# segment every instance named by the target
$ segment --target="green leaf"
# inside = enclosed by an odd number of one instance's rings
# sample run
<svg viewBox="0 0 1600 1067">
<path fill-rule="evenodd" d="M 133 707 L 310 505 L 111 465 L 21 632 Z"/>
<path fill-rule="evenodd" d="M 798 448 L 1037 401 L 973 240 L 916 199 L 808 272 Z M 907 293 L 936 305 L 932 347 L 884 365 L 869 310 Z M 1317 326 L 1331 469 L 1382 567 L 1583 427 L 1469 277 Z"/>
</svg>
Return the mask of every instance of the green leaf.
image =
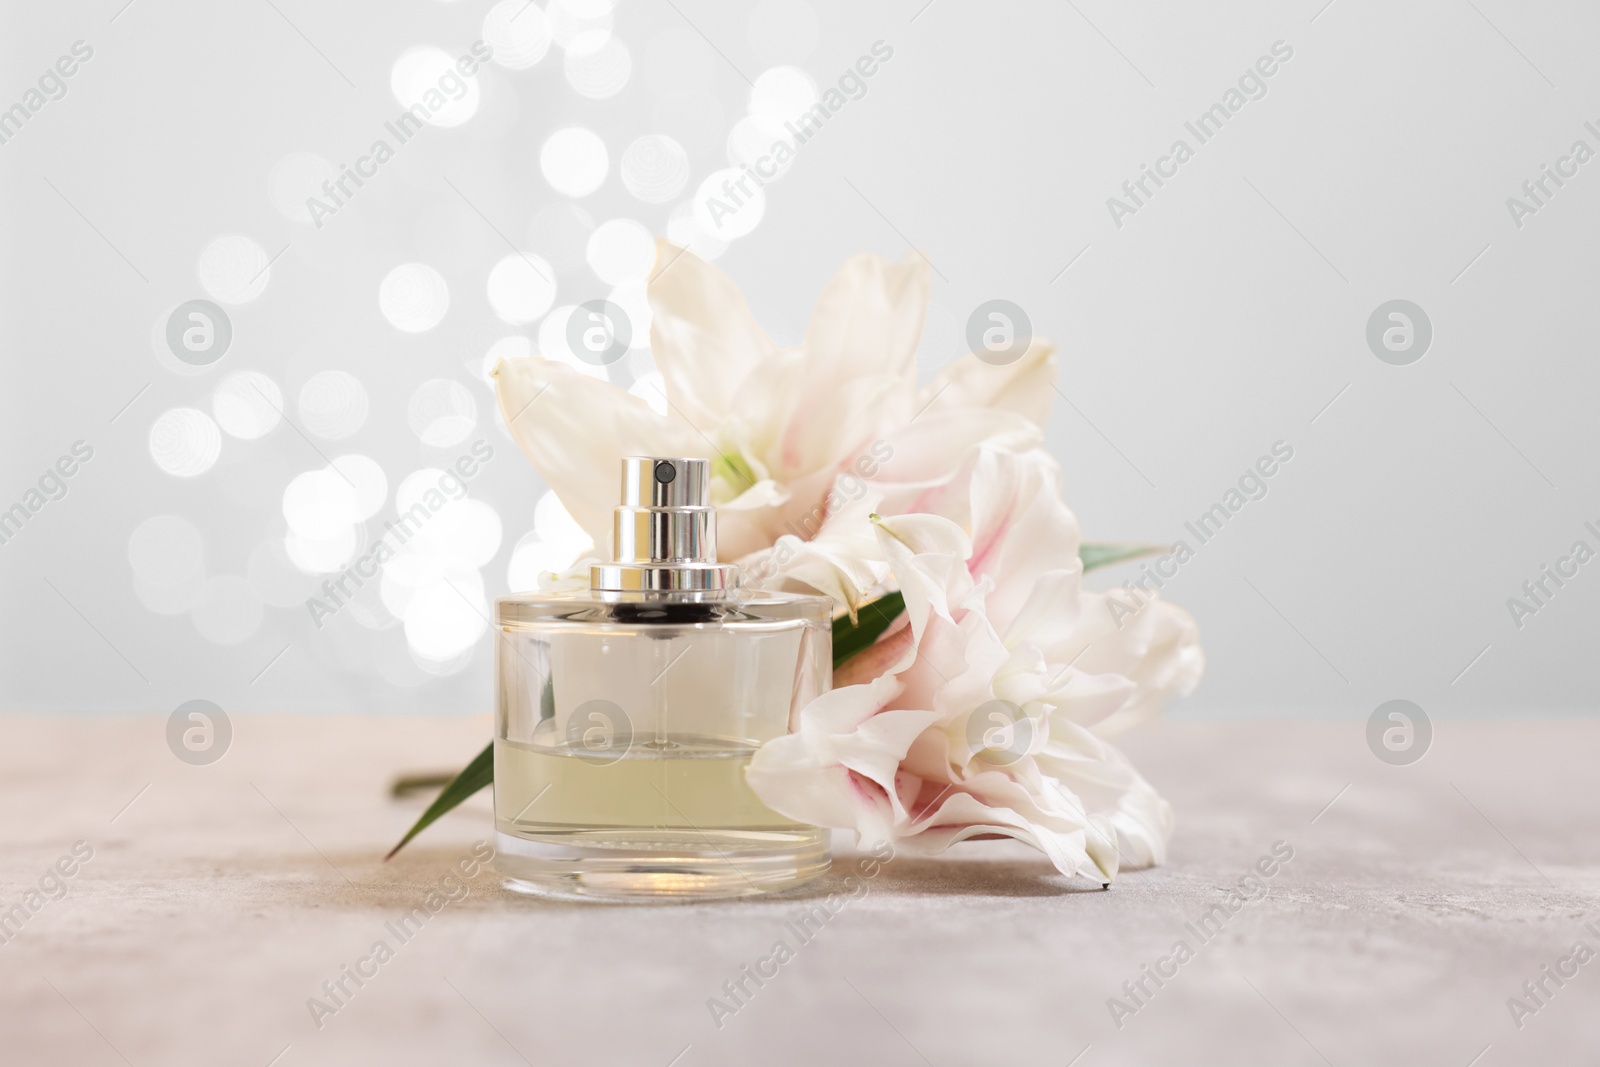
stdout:
<svg viewBox="0 0 1600 1067">
<path fill-rule="evenodd" d="M 833 665 L 836 670 L 852 657 L 873 644 L 905 608 L 903 595 L 896 591 L 862 605 L 857 611 L 857 619 L 853 624 L 848 613 L 833 620 L 832 631 Z"/>
<path fill-rule="evenodd" d="M 1078 553 L 1085 572 L 1111 565 L 1149 556 L 1161 554 L 1168 551 L 1168 546 L 1103 543 L 1086 543 L 1080 543 Z"/>
<path fill-rule="evenodd" d="M 440 794 L 394 848 L 384 857 L 385 861 L 391 858 L 424 829 L 446 813 L 492 782 L 493 778 L 493 746 L 491 741 Z"/>
<path fill-rule="evenodd" d="M 873 644 L 905 609 L 902 593 L 894 592 L 867 603 L 859 609 L 854 624 L 847 614 L 835 619 L 832 625 L 834 669 L 838 668 L 849 659 Z M 493 779 L 493 746 L 492 741 L 460 774 L 455 777 L 385 858 L 391 858 L 424 829 L 475 793 L 491 784 Z M 541 718 L 554 717 L 554 699 L 548 679 L 541 695 Z"/>
</svg>

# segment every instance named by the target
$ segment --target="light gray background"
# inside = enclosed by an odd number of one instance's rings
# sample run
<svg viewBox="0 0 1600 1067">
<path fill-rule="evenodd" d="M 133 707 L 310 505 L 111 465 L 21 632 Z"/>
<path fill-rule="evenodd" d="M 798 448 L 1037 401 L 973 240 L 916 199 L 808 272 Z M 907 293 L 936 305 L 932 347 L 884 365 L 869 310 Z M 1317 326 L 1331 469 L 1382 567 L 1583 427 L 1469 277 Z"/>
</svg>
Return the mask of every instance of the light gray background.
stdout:
<svg viewBox="0 0 1600 1067">
<path fill-rule="evenodd" d="M 1015 300 L 1061 348 L 1061 391 L 1046 432 L 1066 471 L 1066 494 L 1090 539 L 1170 540 L 1280 439 L 1296 456 L 1168 588 L 1200 621 L 1210 667 L 1200 689 L 1173 714 L 1366 716 L 1380 701 L 1406 696 L 1435 717 L 1584 712 L 1593 706 L 1597 561 L 1518 631 L 1505 602 L 1600 518 L 1594 465 L 1592 299 L 1600 161 L 1591 163 L 1519 231 L 1504 201 L 1561 154 L 1600 116 L 1600 81 L 1589 55 L 1600 17 L 1589 5 L 1348 0 L 1190 5 L 781 2 L 761 14 L 816 19 L 817 37 L 752 35 L 748 6 L 690 0 L 622 2 L 612 30 L 633 52 L 633 79 L 614 100 L 586 101 L 565 85 L 557 47 L 530 71 L 489 70 L 482 113 L 461 128 L 426 130 L 322 233 L 281 217 L 266 193 L 272 165 L 296 150 L 350 162 L 397 111 L 389 70 L 404 49 L 430 43 L 457 55 L 479 36 L 488 3 L 236 3 L 108 0 L 2 8 L 0 106 L 10 106 L 77 39 L 96 55 L 0 154 L 0 337 L 7 371 L 0 428 L 0 504 L 9 505 L 77 438 L 92 442 L 96 458 L 0 552 L 0 705 L 17 710 L 168 710 L 194 697 L 242 710 L 481 711 L 489 699 L 488 641 L 454 675 L 394 686 L 376 666 L 406 653 L 397 631 L 369 631 L 345 616 L 318 633 L 304 608 L 269 608 L 254 635 L 231 647 L 212 644 L 183 616 L 155 616 L 135 598 L 127 550 L 130 532 L 150 515 L 182 515 L 204 532 L 207 574 L 242 574 L 253 547 L 285 531 L 278 503 L 289 477 L 323 463 L 287 425 L 249 447 L 226 437 L 218 465 L 187 481 L 159 471 L 146 448 L 150 425 L 168 407 L 208 407 L 216 381 L 239 368 L 267 372 L 290 399 L 322 368 L 356 373 L 372 398 L 366 426 L 326 452 L 360 451 L 384 465 L 391 493 L 404 474 L 462 450 L 425 450 L 406 425 L 406 400 L 424 379 L 454 377 L 474 391 L 479 430 L 499 452 L 471 489 L 503 518 L 501 551 L 482 573 L 489 596 L 506 590 L 506 563 L 543 487 L 492 420 L 490 393 L 472 371 L 493 339 L 519 331 L 494 322 L 483 280 L 507 247 L 476 210 L 523 246 L 533 213 L 559 199 L 539 173 L 538 146 L 557 126 L 583 124 L 607 140 L 612 170 L 584 210 L 664 228 L 669 207 L 637 203 L 616 178 L 622 148 L 665 123 L 656 87 L 704 80 L 703 99 L 669 123 L 713 129 L 681 200 L 725 160 L 720 138 L 744 110 L 749 79 L 785 60 L 827 85 L 881 38 L 895 55 L 769 189 L 765 220 L 720 258 L 780 342 L 798 341 L 817 290 L 850 253 L 923 251 L 937 268 L 925 372 L 955 357 L 969 310 L 994 296 Z M 198 252 L 221 233 L 244 233 L 280 258 L 261 297 L 231 309 L 235 346 L 216 367 L 181 377 L 155 356 L 151 327 L 199 290 Z M 1105 203 L 1279 39 L 1295 57 L 1147 206 L 1117 229 Z M 378 314 L 378 282 L 406 261 L 430 262 L 450 283 L 450 313 L 431 332 L 403 335 Z M 1384 365 L 1365 346 L 1368 314 L 1394 297 L 1421 304 L 1434 324 L 1433 348 L 1413 366 Z M 561 273 L 559 304 L 601 296 L 608 290 L 583 266 Z"/>
</svg>

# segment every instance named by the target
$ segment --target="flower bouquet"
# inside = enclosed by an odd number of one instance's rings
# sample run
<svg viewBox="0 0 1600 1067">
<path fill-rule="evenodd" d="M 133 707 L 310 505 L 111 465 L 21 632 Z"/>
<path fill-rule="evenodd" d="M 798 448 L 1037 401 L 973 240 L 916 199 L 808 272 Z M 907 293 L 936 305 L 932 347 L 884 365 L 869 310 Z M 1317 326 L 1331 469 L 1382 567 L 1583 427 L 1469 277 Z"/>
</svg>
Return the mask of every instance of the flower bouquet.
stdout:
<svg viewBox="0 0 1600 1067">
<path fill-rule="evenodd" d="M 825 286 L 800 345 L 780 348 L 757 324 L 740 290 L 722 270 L 663 240 L 649 286 L 652 352 L 663 383 L 657 398 L 634 395 L 560 361 L 536 357 L 504 361 L 495 372 L 501 412 L 522 450 L 596 546 L 607 544 L 618 462 L 630 455 L 679 455 L 709 459 L 722 557 L 741 563 L 747 586 L 825 594 L 835 601 L 833 688 L 798 709 L 788 734 L 764 743 L 746 770 L 749 786 L 770 809 L 803 823 L 856 831 L 862 847 L 928 854 L 971 838 L 1010 837 L 1039 848 L 1059 871 L 1109 884 L 1120 869 L 1161 863 L 1174 824 L 1171 808 L 1108 739 L 1155 714 L 1169 695 L 1191 691 L 1204 669 L 1197 627 L 1185 611 L 1144 591 L 1135 612 L 1082 585 L 1085 571 L 1158 549 L 1084 543 L 1061 494 L 1059 464 L 1040 446 L 1057 374 L 1053 345 L 1034 337 L 1001 366 L 966 354 L 919 389 L 914 362 L 930 291 L 926 262 L 857 255 Z M 397 847 L 490 780 L 494 764 L 487 749 L 444 791 Z M 566 574 L 547 574 L 541 584 L 556 590 L 587 571 L 586 559 Z"/>
</svg>

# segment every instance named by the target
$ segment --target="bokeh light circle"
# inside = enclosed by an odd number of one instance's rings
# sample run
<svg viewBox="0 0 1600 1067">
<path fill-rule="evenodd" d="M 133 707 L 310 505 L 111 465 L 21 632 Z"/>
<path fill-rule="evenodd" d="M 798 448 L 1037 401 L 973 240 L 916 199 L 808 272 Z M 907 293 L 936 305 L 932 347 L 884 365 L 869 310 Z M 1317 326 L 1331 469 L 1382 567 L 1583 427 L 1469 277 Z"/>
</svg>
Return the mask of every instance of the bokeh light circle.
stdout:
<svg viewBox="0 0 1600 1067">
<path fill-rule="evenodd" d="M 663 134 L 650 134 L 639 137 L 629 144 L 620 161 L 619 170 L 622 183 L 635 198 L 647 203 L 657 204 L 669 202 L 681 192 L 689 180 L 691 169 L 687 153 L 678 142 Z"/>
<path fill-rule="evenodd" d="M 330 468 L 350 486 L 354 494 L 354 518 L 357 522 L 369 519 L 381 509 L 387 497 L 387 478 L 380 464 L 369 456 L 352 453 L 339 456 L 331 461 Z"/>
<path fill-rule="evenodd" d="M 154 421 L 149 434 L 148 446 L 151 457 L 162 471 L 176 477 L 194 477 L 207 472 L 216 462 L 221 452 L 221 432 L 216 422 L 204 412 L 193 408 L 174 408 L 165 412 Z"/>
<path fill-rule="evenodd" d="M 356 486 L 337 470 L 328 467 L 298 474 L 285 488 L 282 500 L 282 511 L 291 532 L 312 540 L 326 540 L 335 538 L 358 521 L 361 505 Z"/>
<path fill-rule="evenodd" d="M 397 58 L 391 70 L 390 84 L 393 94 L 402 108 L 410 110 L 432 125 L 443 127 L 455 127 L 467 122 L 478 110 L 482 92 L 476 78 L 463 76 L 457 68 L 455 57 L 436 47 L 425 46 L 409 49 Z"/>
<path fill-rule="evenodd" d="M 595 100 L 610 99 L 620 93 L 628 83 L 632 72 L 632 56 L 625 44 L 608 33 L 593 31 L 578 37 L 568 49 L 564 61 L 564 74 L 569 85 L 581 96 Z"/>
<path fill-rule="evenodd" d="M 583 127 L 566 127 L 553 132 L 543 143 L 540 153 L 541 172 L 550 186 L 563 195 L 581 197 L 592 193 L 602 185 L 609 169 L 609 156 L 603 140 L 593 131 Z"/>
<path fill-rule="evenodd" d="M 231 436 L 243 440 L 255 440 L 272 431 L 282 419 L 283 398 L 281 390 L 271 378 L 257 371 L 247 370 L 231 374 L 219 383 L 212 395 L 212 415 L 220 428 Z"/>
<path fill-rule="evenodd" d="M 685 202 L 674 208 L 668 220 L 667 235 L 670 241 L 689 250 L 701 259 L 709 261 L 718 258 L 728 248 L 728 241 L 710 233 L 699 223 L 694 203 Z"/>
<path fill-rule="evenodd" d="M 360 381 L 347 372 L 331 370 L 320 372 L 309 379 L 301 389 L 297 409 L 301 424 L 308 432 L 329 440 L 343 439 L 356 433 L 366 421 L 369 408 L 368 396 Z"/>
<path fill-rule="evenodd" d="M 487 297 L 491 307 L 503 321 L 519 325 L 534 321 L 548 312 L 556 297 L 555 271 L 550 264 L 535 254 L 525 252 L 504 256 L 492 268 L 487 280 Z"/>
<path fill-rule="evenodd" d="M 493 61 L 508 69 L 519 70 L 533 67 L 547 54 L 553 39 L 550 23 L 543 10 L 528 0 L 502 0 L 490 9 L 484 19 L 482 31 L 484 41 L 491 47 Z"/>
<path fill-rule="evenodd" d="M 655 260 L 655 243 L 649 229 L 633 219 L 619 218 L 604 222 L 592 233 L 587 245 L 586 256 L 589 266 L 600 279 L 612 285 L 641 280 L 648 277 Z"/>
<path fill-rule="evenodd" d="M 408 404 L 408 423 L 421 442 L 428 447 L 446 448 L 466 440 L 476 427 L 477 413 L 476 403 L 467 388 L 456 381 L 440 378 L 423 382 L 413 393 Z"/>
<path fill-rule="evenodd" d="M 265 250 L 251 238 L 238 234 L 225 234 L 216 238 L 202 250 L 198 261 L 197 274 L 200 285 L 210 297 L 224 304 L 242 304 L 255 299 L 265 290 L 271 275 L 270 258 Z"/>
<path fill-rule="evenodd" d="M 693 201 L 695 219 L 705 233 L 724 241 L 744 236 L 753 231 L 764 216 L 766 199 L 764 191 L 749 172 L 739 168 L 726 168 L 711 173 L 701 183 Z"/>
<path fill-rule="evenodd" d="M 758 76 L 753 84 L 749 98 L 748 109 L 751 114 L 771 116 L 781 122 L 797 121 L 819 101 L 817 85 L 806 72 L 794 66 L 780 66 L 768 69 Z"/>
<path fill-rule="evenodd" d="M 405 332 L 416 333 L 430 330 L 444 318 L 449 306 L 449 291 L 445 279 L 437 270 L 426 264 L 413 262 L 395 266 L 380 283 L 378 299 L 381 312 L 388 323 Z"/>
</svg>

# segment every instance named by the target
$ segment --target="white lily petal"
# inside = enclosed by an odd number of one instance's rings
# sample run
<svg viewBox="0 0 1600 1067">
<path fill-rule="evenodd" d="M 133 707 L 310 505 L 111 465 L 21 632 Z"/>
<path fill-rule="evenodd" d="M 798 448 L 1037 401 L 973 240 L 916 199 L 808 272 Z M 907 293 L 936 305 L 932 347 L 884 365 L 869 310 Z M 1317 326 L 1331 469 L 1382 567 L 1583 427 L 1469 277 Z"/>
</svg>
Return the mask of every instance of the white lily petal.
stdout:
<svg viewBox="0 0 1600 1067">
<path fill-rule="evenodd" d="M 739 411 L 733 401 L 742 383 L 761 363 L 776 356 L 776 347 L 754 319 L 742 291 L 722 270 L 664 239 L 658 239 L 656 258 L 647 292 L 652 312 L 651 351 L 666 383 L 668 402 L 684 420 L 710 434 Z"/>
<path fill-rule="evenodd" d="M 1113 598 L 1126 603 L 1126 594 L 1121 591 L 1106 593 L 1085 591 L 1082 595 L 1081 624 L 1063 653 L 1087 673 L 1121 675 L 1135 685 L 1125 705 L 1095 728 L 1103 736 L 1113 736 L 1153 717 L 1170 696 L 1190 693 L 1205 670 L 1197 623 L 1187 611 L 1154 595 L 1129 616 L 1108 606 Z"/>
<path fill-rule="evenodd" d="M 1048 416 L 1055 389 L 1057 375 L 1054 344 L 1037 336 L 1019 360 L 1007 365 L 994 366 L 970 354 L 964 355 L 946 367 L 921 392 L 918 403 L 928 405 L 930 413 L 979 408 L 1013 411 L 1026 417 L 1037 426 L 1043 426 Z"/>
<path fill-rule="evenodd" d="M 504 419 L 525 455 L 597 547 L 610 545 L 612 512 L 618 502 L 618 473 L 622 457 L 630 455 L 706 456 L 706 443 L 679 420 L 656 414 L 645 401 L 563 364 L 537 357 L 504 360 L 495 371 L 496 389 Z"/>
</svg>

